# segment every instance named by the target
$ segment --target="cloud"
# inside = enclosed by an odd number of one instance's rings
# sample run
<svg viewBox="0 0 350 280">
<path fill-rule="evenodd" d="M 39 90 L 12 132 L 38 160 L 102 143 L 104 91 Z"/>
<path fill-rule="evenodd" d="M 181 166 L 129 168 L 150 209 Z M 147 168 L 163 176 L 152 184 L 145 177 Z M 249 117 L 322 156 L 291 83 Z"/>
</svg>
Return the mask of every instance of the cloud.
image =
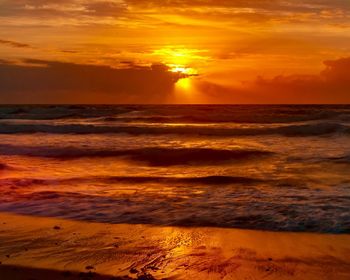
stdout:
<svg viewBox="0 0 350 280">
<path fill-rule="evenodd" d="M 18 42 L 9 40 L 6 40 L 0 39 L 0 44 L 6 45 L 11 47 L 22 48 L 31 48 L 33 47 L 28 44 Z"/>
<path fill-rule="evenodd" d="M 321 0 L 234 0 L 174 0 L 170 1 L 158 0 L 63 0 L 58 2 L 51 0 L 4 0 L 0 2 L 0 17 L 14 17 L 18 16 L 30 18 L 43 17 L 59 17 L 75 19 L 75 25 L 78 17 L 86 20 L 86 16 L 94 19 L 109 17 L 113 18 L 138 19 L 150 20 L 150 16 L 155 15 L 164 15 L 164 9 L 166 9 L 166 14 L 173 14 L 182 15 L 192 18 L 200 18 L 204 16 L 213 19 L 219 15 L 229 20 L 238 19 L 254 22 L 265 21 L 272 19 L 280 20 L 283 16 L 285 20 L 298 21 L 317 16 L 328 20 L 332 19 L 337 21 L 341 18 L 349 15 L 350 3 L 348 0 L 335 0 L 331 1 Z M 293 18 L 294 14 L 302 14 L 304 17 Z"/>
<path fill-rule="evenodd" d="M 3 0 L 0 4 L 0 16 L 4 17 L 7 16 L 17 16 L 33 18 L 38 17 L 74 17 L 81 16 L 104 17 L 117 17 L 126 10 L 125 4 L 121 1 L 108 1 L 94 0 L 90 1 L 70 0 L 62 0 L 58 2 L 51 0 Z"/>
<path fill-rule="evenodd" d="M 236 8 L 257 9 L 255 10 L 275 11 L 302 12 L 319 12 L 328 9 L 340 9 L 345 10 L 350 8 L 350 4 L 348 0 L 336 0 L 332 1 L 324 0 L 234 0 L 236 1 L 228 0 L 174 0 L 170 1 L 158 0 L 125 0 L 126 4 L 134 6 L 151 7 L 166 7 L 186 9 L 196 8 L 200 7 L 202 8 L 206 7 L 211 8 L 228 8 L 232 9 Z"/>
<path fill-rule="evenodd" d="M 350 58 L 341 58 L 343 59 L 324 61 L 326 68 L 318 75 L 299 75 L 277 76 L 271 79 L 267 79 L 260 77 L 253 81 L 247 82 L 241 87 L 230 87 L 203 81 L 197 83 L 197 89 L 201 92 L 203 99 L 206 103 L 254 103 L 277 104 L 282 104 L 286 103 L 291 104 L 306 103 L 317 104 L 350 103 L 350 81 L 349 77 L 350 69 Z"/>
<path fill-rule="evenodd" d="M 38 60 L 25 60 L 23 65 L 0 62 L 0 103 L 164 103 L 168 101 L 172 94 L 174 85 L 181 76 L 175 73 L 169 72 L 167 67 L 163 65 L 154 65 L 150 67 L 142 67 L 129 64 L 128 68 L 120 69 L 116 69 L 106 66 L 88 65 Z"/>
<path fill-rule="evenodd" d="M 126 12 L 126 6 L 120 3 L 118 3 L 111 1 L 89 1 L 91 2 L 85 4 L 85 7 L 88 13 L 100 16 L 103 16 L 116 17 L 123 13 L 124 12 Z"/>
<path fill-rule="evenodd" d="M 192 23 L 198 20 L 197 25 L 201 25 L 211 26 L 207 21 L 215 22 L 218 27 L 217 20 L 219 17 L 222 24 L 226 22 L 239 25 L 243 23 L 255 24 L 268 23 L 303 23 L 310 22 L 322 24 L 336 25 L 344 23 L 344 20 L 349 20 L 350 14 L 350 2 L 345 0 L 326 1 L 322 0 L 234 0 L 174 0 L 170 1 L 158 0 L 125 0 L 126 5 L 132 8 L 132 11 L 137 11 L 140 16 L 143 12 L 149 15 L 161 16 L 166 23 L 170 23 L 184 24 L 184 18 L 190 19 Z M 177 21 L 175 20 L 171 21 L 169 15 L 173 15 L 182 17 Z"/>
<path fill-rule="evenodd" d="M 343 91 L 347 88 L 346 75 L 343 69 L 348 67 L 346 62 L 332 61 L 325 62 L 326 69 L 318 76 L 290 75 L 288 73 L 309 73 L 319 68 L 319 63 L 326 56 L 334 57 L 347 56 L 349 52 L 350 0 L 345 0 L 175 0 L 0 0 L 0 43 L 4 48 L 1 59 L 18 60 L 24 57 L 40 58 L 47 67 L 11 65 L 5 62 L 1 63 L 2 71 L 17 71 L 15 75 L 24 78 L 23 90 L 0 77 L 7 89 L 1 88 L 3 100 L 28 100 L 32 97 L 39 102 L 53 102 L 57 100 L 89 100 L 96 102 L 98 90 L 105 101 L 120 102 L 149 102 L 138 93 L 130 79 L 125 82 L 128 86 L 124 89 L 119 80 L 118 87 L 97 73 L 108 72 L 112 80 L 123 74 L 121 69 L 94 68 L 86 64 L 106 64 L 116 67 L 127 68 L 135 75 L 134 79 L 138 84 L 149 85 L 144 81 L 140 81 L 143 72 L 151 75 L 150 81 L 159 87 L 152 68 L 136 68 L 133 61 L 140 65 L 147 65 L 158 60 L 168 65 L 176 64 L 195 69 L 204 76 L 193 80 L 208 102 L 287 102 L 313 102 L 330 102 L 334 99 L 348 100 Z M 170 74 L 165 69 L 161 75 L 159 94 L 149 93 L 149 98 L 157 103 L 168 99 L 174 83 L 168 79 Z M 181 49 L 200 49 L 205 52 L 195 57 L 191 54 L 182 56 Z M 234 87 L 241 79 L 251 79 L 260 73 L 267 76 L 246 83 L 241 87 Z M 45 80 L 50 75 L 60 77 L 62 84 L 49 83 Z M 64 71 L 58 69 L 64 69 L 79 81 L 79 85 L 73 83 L 64 76 Z M 87 84 L 92 80 L 96 80 L 91 87 L 85 86 L 77 72 L 82 72 Z M 29 81 L 30 74 L 28 69 L 32 69 L 39 84 Z M 169 47 L 178 51 L 168 54 L 156 54 Z M 274 73 L 287 73 L 272 79 L 266 79 Z M 226 86 L 208 83 L 209 79 L 219 81 Z M 52 60 L 76 62 L 76 64 L 52 62 Z M 68 96 L 68 92 L 79 92 L 77 97 Z M 28 45 L 20 42 L 29 42 L 36 47 L 29 49 Z M 84 99 L 82 91 L 89 92 Z M 325 91 L 336 92 L 333 96 Z M 150 88 L 145 86 L 146 94 Z M 340 80 L 341 72 L 345 76 Z M 31 64 L 41 64 L 37 61 Z M 48 94 L 51 88 L 53 93 Z"/>
</svg>

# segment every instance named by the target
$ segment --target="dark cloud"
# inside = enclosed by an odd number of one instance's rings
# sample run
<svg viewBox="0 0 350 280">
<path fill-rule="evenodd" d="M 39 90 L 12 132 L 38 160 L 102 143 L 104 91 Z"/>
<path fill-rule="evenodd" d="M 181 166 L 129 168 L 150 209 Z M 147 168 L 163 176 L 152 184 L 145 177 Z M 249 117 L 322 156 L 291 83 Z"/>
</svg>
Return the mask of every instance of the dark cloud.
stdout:
<svg viewBox="0 0 350 280">
<path fill-rule="evenodd" d="M 179 74 L 169 72 L 167 67 L 163 65 L 157 65 L 150 67 L 141 67 L 129 63 L 127 68 L 115 69 L 106 66 L 86 65 L 68 63 L 33 60 L 25 60 L 26 65 L 17 65 L 0 60 L 0 103 L 149 103 L 167 103 L 173 101 L 174 84 L 181 78 Z M 198 79 L 194 81 L 194 90 L 200 92 L 202 98 L 199 102 L 208 103 L 267 103 L 271 104 L 294 103 L 350 103 L 350 58 L 325 61 L 325 69 L 318 75 L 299 75 L 279 76 L 269 79 L 260 77 L 253 81 L 245 83 L 243 87 L 233 87 L 223 86 Z"/>
<path fill-rule="evenodd" d="M 350 86 L 350 58 L 341 58 L 343 59 L 335 60 L 329 60 L 324 62 L 327 68 L 321 73 L 321 76 L 328 81 L 331 81 L 336 83 L 345 84 Z M 349 94 L 350 96 L 350 91 Z"/>
<path fill-rule="evenodd" d="M 251 82 L 246 82 L 242 88 L 233 88 L 207 82 L 199 82 L 197 85 L 198 90 L 203 94 L 205 102 L 210 103 L 260 103 L 277 104 L 290 103 L 294 104 L 303 103 L 321 103 L 325 104 L 340 103 L 346 103 L 350 104 L 350 80 L 349 76 L 350 70 L 350 58 L 343 58 L 343 59 L 324 61 L 326 69 L 318 75 L 300 75 L 278 76 L 271 79 L 267 79 L 260 77 Z"/>
<path fill-rule="evenodd" d="M 293 103 L 350 103 L 350 81 L 349 77 L 350 69 L 350 57 L 332 61 L 325 61 L 326 69 L 319 75 L 302 75 L 280 76 L 270 79 L 258 79 L 253 86 L 253 90 L 276 97 L 277 100 L 288 100 Z"/>
<path fill-rule="evenodd" d="M 32 60 L 25 60 L 26 65 L 20 65 L 8 63 L 0 62 L 0 103 L 163 103 L 168 101 L 172 94 L 174 85 L 180 77 L 180 75 L 168 71 L 167 67 L 163 65 L 154 65 L 151 67 L 143 67 L 131 65 L 127 68 L 120 69 L 116 69 L 106 66 L 86 65 L 48 61 Z"/>
<path fill-rule="evenodd" d="M 28 44 L 22 43 L 14 41 L 8 40 L 4 40 L 0 39 L 0 44 L 7 45 L 12 47 L 21 48 L 33 48 Z"/>
</svg>

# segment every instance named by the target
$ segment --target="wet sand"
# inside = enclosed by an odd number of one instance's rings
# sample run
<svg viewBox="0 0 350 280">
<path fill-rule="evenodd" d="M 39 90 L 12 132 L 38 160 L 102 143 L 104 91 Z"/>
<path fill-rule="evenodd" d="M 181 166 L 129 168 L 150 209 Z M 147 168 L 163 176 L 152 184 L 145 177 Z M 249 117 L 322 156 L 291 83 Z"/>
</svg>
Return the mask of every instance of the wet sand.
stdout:
<svg viewBox="0 0 350 280">
<path fill-rule="evenodd" d="M 70 221 L 52 218 L 40 218 L 0 213 L 0 280 L 77 279 L 243 279 L 249 280 L 260 279 L 304 279 L 311 280 L 330 279 L 343 280 L 350 279 L 350 235 L 338 235 L 295 233 L 282 233 L 214 228 L 195 228 L 161 227 L 142 225 L 116 225 Z"/>
</svg>

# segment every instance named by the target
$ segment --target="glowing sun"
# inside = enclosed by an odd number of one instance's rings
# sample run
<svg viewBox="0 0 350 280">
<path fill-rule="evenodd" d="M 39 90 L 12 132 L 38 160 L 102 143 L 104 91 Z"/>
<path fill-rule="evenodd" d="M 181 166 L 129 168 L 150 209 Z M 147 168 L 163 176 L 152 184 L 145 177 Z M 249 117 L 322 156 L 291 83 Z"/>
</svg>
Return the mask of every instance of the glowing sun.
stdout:
<svg viewBox="0 0 350 280">
<path fill-rule="evenodd" d="M 163 62 L 165 64 L 169 67 L 169 71 L 176 73 L 192 76 L 190 75 L 197 75 L 198 71 L 191 66 L 201 60 L 206 58 L 200 54 L 204 51 L 198 49 L 178 48 L 171 46 L 160 49 L 156 50 L 152 54 L 160 58 Z"/>
<path fill-rule="evenodd" d="M 183 66 L 185 65 L 168 64 L 169 67 L 171 72 L 183 74 L 188 75 L 194 75 L 198 74 L 197 70 L 194 69 L 189 67 Z"/>
</svg>

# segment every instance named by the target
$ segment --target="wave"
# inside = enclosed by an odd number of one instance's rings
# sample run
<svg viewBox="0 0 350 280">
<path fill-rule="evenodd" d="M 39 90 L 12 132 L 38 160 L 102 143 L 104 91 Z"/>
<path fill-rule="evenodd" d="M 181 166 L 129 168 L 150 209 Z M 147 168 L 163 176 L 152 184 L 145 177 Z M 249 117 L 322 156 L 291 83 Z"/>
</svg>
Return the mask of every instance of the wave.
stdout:
<svg viewBox="0 0 350 280">
<path fill-rule="evenodd" d="M 283 135 L 288 136 L 317 136 L 337 133 L 350 134 L 350 128 L 349 126 L 336 123 L 316 123 L 316 124 L 294 125 L 276 128 L 275 131 L 276 132 Z"/>
<path fill-rule="evenodd" d="M 93 178 L 96 179 L 101 180 L 107 183 L 128 183 L 126 184 L 133 183 L 170 183 L 174 184 L 179 183 L 190 184 L 213 185 L 241 184 L 252 184 L 262 182 L 264 181 L 261 179 L 246 177 L 237 176 L 233 176 L 213 175 L 214 176 L 194 177 L 173 177 L 143 176 L 114 176 L 99 178 Z"/>
<path fill-rule="evenodd" d="M 239 112 L 221 113 L 220 111 L 217 113 L 202 114 L 182 115 L 137 115 L 135 116 L 121 115 L 114 117 L 109 116 L 101 119 L 104 121 L 109 122 L 122 122 L 131 123 L 135 122 L 156 123 L 177 123 L 196 124 L 219 123 L 231 123 L 254 124 L 272 124 L 295 123 L 311 121 L 330 120 L 338 120 L 336 119 L 345 120 L 350 118 L 349 114 L 342 114 L 330 111 L 320 112 L 307 112 L 305 111 L 297 113 L 294 116 L 293 112 L 286 113 L 278 113 L 262 112 L 256 115 L 251 112 Z"/>
<path fill-rule="evenodd" d="M 1 163 L 0 164 L 0 171 L 10 169 L 10 168 L 7 164 Z"/>
<path fill-rule="evenodd" d="M 65 106 L 61 105 L 50 105 L 44 106 L 28 105 L 24 106 L 16 105 L 14 106 L 0 106 L 0 119 L 13 119 L 36 120 L 55 120 L 72 118 L 73 119 L 78 118 L 87 119 L 106 116 L 111 115 L 116 115 L 125 113 L 130 112 L 130 109 L 122 107 L 114 106 L 74 105 Z"/>
<path fill-rule="evenodd" d="M 324 160 L 330 161 L 335 163 L 339 163 L 350 164 L 350 155 L 343 155 L 345 156 L 335 157 L 329 157 Z"/>
<path fill-rule="evenodd" d="M 107 122 L 149 122 L 170 123 L 174 122 L 195 123 L 281 123 L 299 122 L 348 118 L 350 113 L 349 106 L 297 106 L 289 105 L 279 106 L 237 105 L 150 105 L 118 105 L 108 106 L 86 105 L 78 105 L 64 106 L 53 105 L 49 106 L 0 106 L 0 118 L 5 119 L 51 120 L 69 118 L 86 118 L 88 119 L 98 117 Z"/>
<path fill-rule="evenodd" d="M 234 128 L 199 126 L 193 126 L 189 125 L 183 126 L 102 126 L 76 124 L 66 125 L 54 125 L 44 124 L 40 125 L 28 124 L 15 125 L 13 124 L 2 124 L 0 127 L 0 134 L 37 133 L 62 134 L 118 134 L 122 133 L 134 135 L 167 135 L 171 134 L 178 135 L 220 136 L 222 137 L 239 136 L 274 135 L 274 134 L 292 137 L 293 136 L 317 136 L 337 133 L 346 134 L 350 134 L 350 127 L 342 124 L 325 122 L 327 123 L 318 123 L 280 126 L 276 127 L 268 127 L 244 128 L 240 127 Z"/>
<path fill-rule="evenodd" d="M 93 177 L 82 177 L 59 179 L 44 179 L 26 178 L 22 178 L 0 179 L 0 186 L 6 186 L 25 187 L 34 186 L 58 185 L 69 184 L 84 184 L 91 183 L 120 184 L 151 184 L 155 183 L 160 184 L 185 184 L 216 185 L 245 184 L 252 184 L 264 182 L 262 179 L 238 176 L 229 176 L 213 175 L 215 176 L 193 177 L 180 177 L 140 176 L 115 176 Z"/>
<path fill-rule="evenodd" d="M 246 160 L 272 155 L 274 153 L 267 151 L 246 149 L 228 150 L 205 148 L 177 148 L 173 149 L 169 148 L 147 148 L 120 150 L 100 150 L 72 148 L 61 148 L 39 147 L 24 146 L 0 145 L 0 154 L 5 155 L 19 155 L 56 158 L 61 159 L 71 159 L 89 157 L 96 157 L 100 158 L 113 157 L 117 157 L 133 161 L 144 162 L 152 166 L 165 166 L 184 165 L 193 163 L 196 164 L 220 164 L 227 161 Z"/>
</svg>

